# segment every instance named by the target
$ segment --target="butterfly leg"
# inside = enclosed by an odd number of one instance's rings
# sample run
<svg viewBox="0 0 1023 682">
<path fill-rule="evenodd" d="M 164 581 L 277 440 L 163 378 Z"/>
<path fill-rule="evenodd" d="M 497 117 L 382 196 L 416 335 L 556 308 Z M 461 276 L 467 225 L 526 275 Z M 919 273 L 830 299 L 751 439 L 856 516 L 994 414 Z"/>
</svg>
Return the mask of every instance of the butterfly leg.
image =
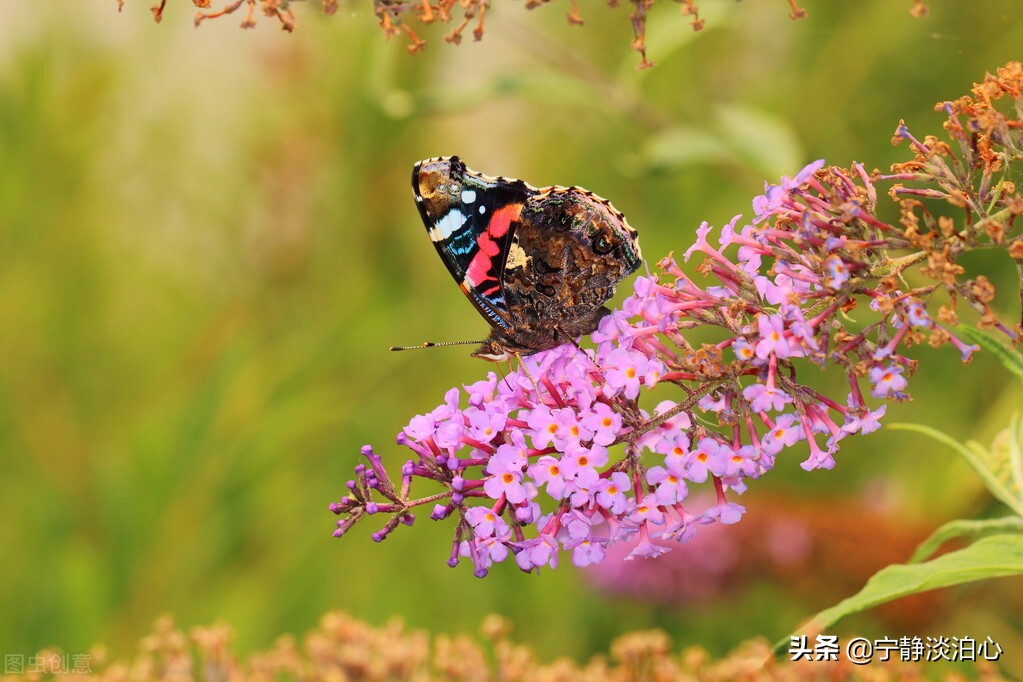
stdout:
<svg viewBox="0 0 1023 682">
<path fill-rule="evenodd" d="M 538 383 L 529 370 L 521 355 L 514 356 L 519 360 L 519 366 L 532 384 L 533 388 L 539 398 L 539 387 Z M 509 364 L 512 362 L 509 359 Z"/>
</svg>

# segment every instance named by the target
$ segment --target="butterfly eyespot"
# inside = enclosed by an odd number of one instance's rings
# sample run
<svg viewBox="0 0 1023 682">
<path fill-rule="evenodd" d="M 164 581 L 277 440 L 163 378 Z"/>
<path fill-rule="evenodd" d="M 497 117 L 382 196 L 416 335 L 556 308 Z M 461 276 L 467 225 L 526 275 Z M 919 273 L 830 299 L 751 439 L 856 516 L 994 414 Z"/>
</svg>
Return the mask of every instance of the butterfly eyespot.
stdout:
<svg viewBox="0 0 1023 682">
<path fill-rule="evenodd" d="M 606 235 L 600 234 L 592 241 L 593 251 L 600 255 L 604 255 L 611 252 L 614 248 L 614 244 Z"/>
</svg>

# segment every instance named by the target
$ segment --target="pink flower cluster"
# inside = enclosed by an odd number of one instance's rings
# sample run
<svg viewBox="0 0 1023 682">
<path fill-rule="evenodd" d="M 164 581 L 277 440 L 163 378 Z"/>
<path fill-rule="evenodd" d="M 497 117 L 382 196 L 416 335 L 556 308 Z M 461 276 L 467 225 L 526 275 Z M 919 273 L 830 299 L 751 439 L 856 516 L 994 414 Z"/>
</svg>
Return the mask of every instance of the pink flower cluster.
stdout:
<svg viewBox="0 0 1023 682">
<path fill-rule="evenodd" d="M 339 516 L 337 537 L 366 515 L 385 513 L 392 517 L 374 537 L 381 540 L 401 522 L 412 523 L 412 507 L 434 503 L 431 519 L 458 518 L 449 564 L 468 556 L 478 576 L 512 555 L 522 571 L 557 565 L 564 550 L 578 567 L 603 561 L 608 545 L 635 538 L 629 558 L 657 556 L 668 549 L 652 540 L 686 542 L 703 523 L 735 524 L 745 511 L 733 498 L 768 470 L 786 450 L 805 442 L 808 450 L 803 469 L 832 468 L 840 442 L 850 435 L 875 431 L 887 407 L 869 405 L 863 389 L 876 399 L 901 400 L 916 363 L 897 352 L 901 346 L 921 342 L 924 335 L 955 345 L 966 362 L 977 348 L 964 343 L 927 312 L 928 289 L 902 291 L 897 275 L 914 260 L 891 259 L 887 253 L 907 246 L 902 230 L 875 218 L 876 189 L 860 164 L 846 171 L 817 161 L 753 200 L 753 222 L 741 225 L 739 215 L 721 229 L 716 245 L 710 241 L 711 227 L 704 222 L 684 260 L 703 255 L 697 270 L 712 283 L 701 287 L 669 256 L 660 262 L 661 275 L 640 276 L 620 309 L 605 317 L 592 337 L 596 349 L 567 345 L 520 359 L 519 367 L 501 380 L 493 372 L 483 381 L 447 392 L 444 404 L 411 420 L 396 439 L 415 454 L 404 466 L 400 492 L 390 481 L 378 455 L 365 448 L 371 466 L 358 468 L 347 495 L 330 507 Z M 799 381 L 808 364 L 841 370 L 848 388 L 845 400 L 835 400 Z M 671 383 L 680 399 L 660 401 L 651 411 L 639 405 L 650 388 Z M 407 497 L 413 478 L 439 483 L 444 491 L 415 501 Z M 713 490 L 712 505 L 693 508 L 690 489 L 704 484 Z M 697 347 L 688 339 L 698 332 L 706 341 Z"/>
</svg>

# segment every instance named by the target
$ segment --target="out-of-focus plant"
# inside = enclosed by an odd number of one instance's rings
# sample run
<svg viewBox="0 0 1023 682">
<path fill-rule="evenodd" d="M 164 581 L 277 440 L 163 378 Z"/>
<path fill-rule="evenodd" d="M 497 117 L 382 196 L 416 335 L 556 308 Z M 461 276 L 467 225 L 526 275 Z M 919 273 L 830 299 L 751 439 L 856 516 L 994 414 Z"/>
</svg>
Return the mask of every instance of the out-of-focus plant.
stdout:
<svg viewBox="0 0 1023 682">
<path fill-rule="evenodd" d="M 901 122 L 892 141 L 909 144 L 913 157 L 884 173 L 814 163 L 753 200 L 754 221 L 741 226 L 737 215 L 722 231 L 717 246 L 709 242 L 710 226 L 704 223 L 684 257 L 703 256 L 698 272 L 713 283 L 701 287 L 669 255 L 660 261 L 661 274 L 638 277 L 634 293 L 594 332 L 595 351 L 568 345 L 524 358 L 519 368 L 500 381 L 494 373 L 473 385 L 449 390 L 441 407 L 412 419 L 396 440 L 414 452 L 396 484 L 370 446 L 362 449 L 370 465 L 359 465 L 344 497 L 330 508 L 339 516 L 337 537 L 371 515 L 389 517 L 373 539 L 382 540 L 400 524 L 412 525 L 414 508 L 432 504 L 431 519 L 457 518 L 449 565 L 468 556 L 478 576 L 512 555 L 522 571 L 557 566 L 564 550 L 578 567 L 601 562 L 609 545 L 637 538 L 629 557 L 655 557 L 668 551 L 664 541 L 684 543 L 705 523 L 737 523 L 746 509 L 729 499 L 772 468 L 778 455 L 802 442 L 810 447 L 803 469 L 832 468 L 842 439 L 879 428 L 886 406 L 874 407 L 868 398 L 901 401 L 918 363 L 900 352 L 913 344 L 953 345 L 966 363 L 978 348 L 955 331 L 961 302 L 977 313 L 982 328 L 996 329 L 1014 344 L 1021 337 L 1020 323 L 1000 321 L 992 307 L 996 291 L 984 275 L 968 278 L 960 257 L 978 249 L 1000 249 L 1015 261 L 1023 286 L 1023 239 L 1018 222 L 1023 200 L 1009 176 L 1010 165 L 1023 157 L 1023 65 L 1013 61 L 974 86 L 972 95 L 939 104 L 948 141 L 930 135 L 917 140 Z M 803 376 L 810 368 L 841 372 L 849 389 L 843 400 L 828 396 L 807 384 Z M 648 411 L 639 404 L 646 389 L 669 385 L 683 394 Z M 878 184 L 898 203 L 899 220 L 886 223 L 877 208 Z M 441 491 L 415 499 L 410 490 L 415 479 L 434 481 Z M 690 486 L 710 485 L 713 502 L 708 506 L 690 499 Z M 695 347 L 687 338 L 698 331 L 716 340 Z M 913 271 L 929 284 L 911 287 L 905 278 Z"/>
<path fill-rule="evenodd" d="M 971 466 L 994 497 L 1009 507 L 1013 514 L 998 518 L 953 520 L 943 525 L 921 544 L 906 565 L 890 565 L 873 576 L 860 592 L 817 614 L 802 628 L 806 633 L 822 632 L 845 616 L 906 596 L 952 585 L 999 577 L 1023 574 L 1023 422 L 1018 413 L 1011 418 L 1007 427 L 998 433 L 989 448 L 975 442 L 961 443 L 933 428 L 923 425 L 897 424 L 892 427 L 921 433 L 956 450 Z M 974 329 L 966 329 L 962 332 L 1000 360 L 1008 372 L 1023 380 L 1023 355 L 1004 347 L 996 340 Z M 973 541 L 968 546 L 934 558 L 935 553 L 950 540 Z M 790 640 L 783 640 L 776 645 L 776 652 L 784 651 Z"/>
<path fill-rule="evenodd" d="M 906 559 L 935 526 L 924 521 L 911 519 L 880 504 L 877 496 L 825 496 L 808 500 L 792 495 L 759 495 L 756 512 L 734 526 L 711 525 L 694 536 L 684 551 L 666 553 L 656 561 L 622 561 L 633 548 L 631 541 L 611 546 L 606 560 L 583 571 L 586 580 L 600 593 L 658 606 L 689 610 L 724 599 L 738 599 L 766 583 L 781 586 L 789 603 L 836 601 L 858 590 L 879 569 Z M 879 610 L 875 615 L 897 632 L 922 632 L 948 615 L 950 599 L 940 592 L 907 598 Z"/>
<path fill-rule="evenodd" d="M 243 28 L 255 28 L 257 12 L 265 16 L 278 20 L 282 29 L 288 32 L 294 31 L 296 23 L 291 7 L 294 0 L 226 0 L 220 4 L 220 9 L 214 9 L 213 0 L 192 0 L 193 4 L 202 10 L 195 15 L 194 22 L 198 27 L 203 21 L 233 14 L 244 7 L 245 17 L 239 25 Z M 160 0 L 150 8 L 157 23 L 161 22 L 168 0 Z M 323 13 L 335 14 L 338 4 L 338 0 L 322 0 Z M 118 0 L 119 10 L 123 8 L 124 0 Z"/>
<path fill-rule="evenodd" d="M 374 12 L 386 38 L 404 34 L 409 38 L 408 51 L 413 54 L 423 49 L 428 43 L 416 33 L 411 24 L 455 23 L 454 27 L 444 38 L 448 43 L 460 44 L 463 33 L 470 24 L 475 23 L 472 33 L 476 41 L 480 41 L 485 33 L 486 15 L 491 6 L 491 0 L 372 0 Z M 205 20 L 232 14 L 245 7 L 245 18 L 241 24 L 242 29 L 255 27 L 257 10 L 264 15 L 279 20 L 282 29 L 291 32 L 295 27 L 295 18 L 290 6 L 295 0 L 225 0 L 219 10 L 213 10 L 213 0 L 192 0 L 195 6 L 207 11 L 199 11 L 195 17 L 196 27 Z M 640 54 L 639 70 L 653 66 L 646 53 L 646 29 L 648 16 L 656 0 L 626 0 L 632 9 L 628 17 L 633 33 L 632 48 Z M 699 0 L 674 0 L 680 7 L 680 14 L 690 18 L 690 26 L 696 32 L 706 25 L 699 12 Z M 571 25 L 583 25 L 584 21 L 576 0 L 569 0 L 571 6 L 566 18 Z M 794 0 L 786 0 L 790 9 L 789 18 L 796 19 L 806 18 L 809 13 Z M 915 17 L 925 16 L 929 10 L 923 0 L 912 0 L 910 14 Z M 160 22 L 168 0 L 161 0 L 151 8 L 156 21 Z M 339 0 L 322 0 L 323 11 L 329 15 L 336 12 Z M 525 9 L 534 9 L 552 0 L 526 0 Z M 614 8 L 621 4 L 620 0 L 607 0 L 607 6 Z M 124 0 L 118 0 L 118 6 L 123 8 Z"/>
<path fill-rule="evenodd" d="M 107 661 L 103 647 L 96 647 L 89 655 L 79 656 L 81 670 L 69 671 L 63 662 L 68 658 L 56 650 L 43 650 L 33 659 L 46 663 L 31 673 L 4 678 L 26 682 L 57 679 L 112 682 L 137 681 L 226 680 L 331 682 L 337 680 L 389 682 L 394 680 L 508 682 L 544 680 L 607 682 L 648 679 L 705 682 L 729 682 L 740 679 L 752 682 L 795 682 L 825 679 L 880 682 L 916 682 L 963 679 L 959 672 L 935 673 L 933 662 L 903 662 L 894 657 L 862 668 L 845 659 L 789 662 L 770 662 L 770 649 L 762 639 L 745 642 L 721 659 L 713 659 L 707 651 L 695 645 L 676 652 L 670 637 L 659 629 L 626 633 L 612 642 L 608 650 L 581 664 L 564 657 L 545 664 L 531 648 L 510 639 L 511 623 L 499 616 L 489 616 L 481 625 L 479 639 L 465 634 L 452 636 L 408 630 L 398 618 L 378 629 L 339 612 L 324 614 L 318 627 L 306 635 L 300 643 L 290 636 L 281 636 L 271 649 L 240 658 L 231 649 L 231 629 L 225 624 L 192 628 L 186 635 L 167 616 L 157 622 L 154 632 L 144 638 L 132 659 Z M 1007 682 L 992 663 L 979 658 L 966 668 L 987 682 Z"/>
</svg>

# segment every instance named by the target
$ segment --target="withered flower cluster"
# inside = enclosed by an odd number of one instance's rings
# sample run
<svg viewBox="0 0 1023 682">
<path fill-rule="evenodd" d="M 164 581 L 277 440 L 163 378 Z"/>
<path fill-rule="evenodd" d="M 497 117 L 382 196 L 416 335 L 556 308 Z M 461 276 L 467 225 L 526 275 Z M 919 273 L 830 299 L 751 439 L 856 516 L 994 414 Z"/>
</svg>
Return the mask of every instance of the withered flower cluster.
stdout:
<svg viewBox="0 0 1023 682">
<path fill-rule="evenodd" d="M 194 6 L 201 10 L 194 16 L 194 22 L 197 27 L 204 21 L 233 14 L 244 7 L 244 18 L 240 24 L 241 28 L 255 28 L 257 13 L 277 20 L 284 31 L 293 32 L 296 26 L 296 20 L 291 8 L 294 0 L 226 0 L 222 2 L 219 9 L 214 9 L 213 0 L 192 0 Z M 150 8 L 157 23 L 161 22 L 168 0 L 161 0 Z M 338 0 L 322 0 L 323 13 L 333 14 L 337 11 Z M 118 0 L 118 8 L 123 10 L 124 0 Z"/>
<path fill-rule="evenodd" d="M 409 40 L 408 51 L 413 54 L 423 49 L 428 42 L 416 33 L 411 24 L 456 23 L 444 40 L 456 45 L 461 42 L 463 32 L 472 24 L 473 40 L 480 41 L 485 33 L 485 19 L 492 0 L 372 0 L 374 12 L 387 38 L 404 33 Z M 298 0 L 223 0 L 220 9 L 213 10 L 213 0 L 192 0 L 195 6 L 203 10 L 197 13 L 194 20 L 196 27 L 205 20 L 232 14 L 245 6 L 245 17 L 241 23 L 242 29 L 255 27 L 257 12 L 278 20 L 283 30 L 290 32 L 296 27 L 295 17 L 290 6 Z M 639 70 L 653 66 L 646 53 L 646 29 L 648 16 L 656 0 L 626 0 L 631 7 L 628 18 L 633 32 L 632 48 L 640 54 Z M 673 0 L 694 31 L 700 30 L 706 25 L 699 12 L 699 0 Z M 582 26 L 584 22 L 577 0 L 569 0 L 570 6 L 566 16 L 569 24 Z M 912 0 L 910 14 L 915 17 L 925 16 L 929 11 L 924 0 Z M 796 0 L 788 0 L 791 20 L 808 17 L 807 11 L 798 5 Z M 156 22 L 161 21 L 167 0 L 161 0 L 151 8 Z M 323 11 L 328 14 L 335 14 L 339 0 L 322 0 Z M 551 3 L 552 0 L 525 0 L 525 9 L 532 9 Z M 607 0 L 607 5 L 613 9 L 621 4 L 620 0 Z M 118 7 L 123 7 L 124 0 L 118 0 Z"/>
<path fill-rule="evenodd" d="M 848 660 L 787 662 L 771 660 L 770 646 L 763 640 L 745 641 L 725 657 L 715 659 L 705 649 L 693 645 L 680 650 L 663 630 L 628 632 L 612 642 L 608 650 L 580 663 L 564 657 L 545 663 L 532 648 L 511 638 L 511 623 L 495 614 L 484 619 L 478 636 L 467 634 L 445 635 L 410 629 L 397 618 L 377 628 L 341 612 L 325 613 L 317 627 L 300 639 L 284 634 L 269 649 L 240 656 L 234 651 L 231 628 L 223 624 L 183 631 L 168 617 L 161 618 L 130 658 L 111 661 L 101 645 L 81 657 L 78 670 L 71 670 L 65 662 L 70 657 L 56 649 L 43 650 L 31 658 L 41 664 L 21 674 L 0 675 L 0 682 L 193 682 L 199 680 L 225 680 L 233 682 L 393 682 L 401 679 L 428 682 L 618 682 L 622 680 L 690 680 L 694 682 L 806 682 L 823 679 L 880 682 L 955 682 L 964 679 L 959 671 L 936 674 L 931 661 L 901 662 L 895 657 L 860 667 Z M 995 664 L 979 658 L 962 671 L 986 682 L 1007 682 Z"/>
</svg>

